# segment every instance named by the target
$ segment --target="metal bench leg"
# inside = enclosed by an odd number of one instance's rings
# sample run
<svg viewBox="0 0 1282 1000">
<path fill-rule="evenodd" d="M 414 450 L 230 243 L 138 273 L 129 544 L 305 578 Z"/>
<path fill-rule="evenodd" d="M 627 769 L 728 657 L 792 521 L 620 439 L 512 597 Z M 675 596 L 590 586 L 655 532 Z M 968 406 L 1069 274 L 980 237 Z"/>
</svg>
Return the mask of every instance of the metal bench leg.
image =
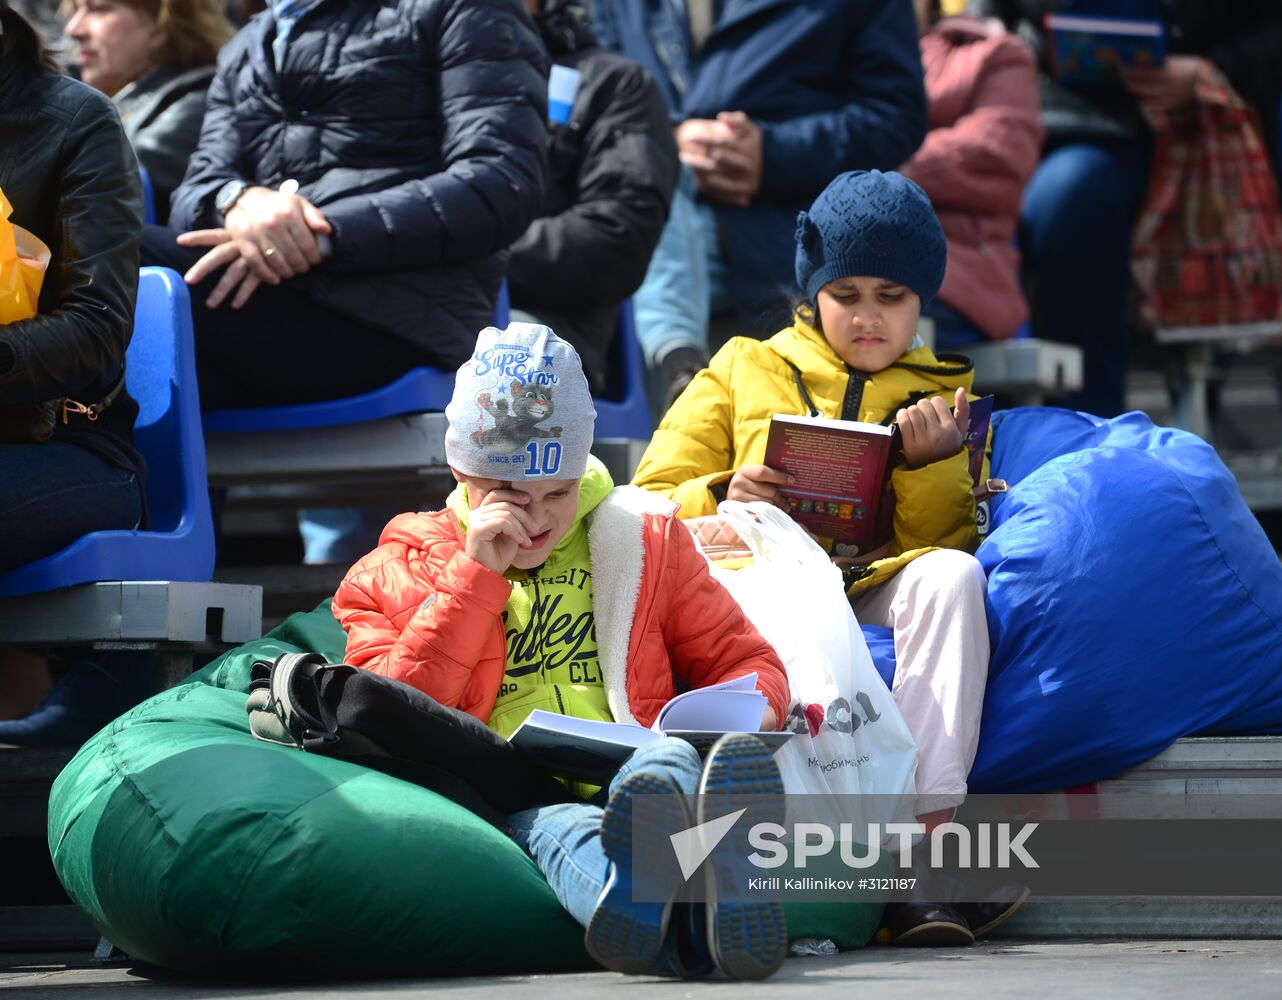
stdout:
<svg viewBox="0 0 1282 1000">
<path fill-rule="evenodd" d="M 1184 346 L 1182 371 L 1177 375 L 1174 396 L 1176 425 L 1210 441 L 1211 432 L 1208 399 L 1208 389 L 1210 381 L 1217 376 L 1212 345 L 1208 343 L 1195 343 Z"/>
<path fill-rule="evenodd" d="M 184 681 L 192 672 L 194 660 L 193 654 L 188 651 L 157 651 L 152 654 L 153 662 L 153 674 L 156 690 L 166 690 Z"/>
</svg>

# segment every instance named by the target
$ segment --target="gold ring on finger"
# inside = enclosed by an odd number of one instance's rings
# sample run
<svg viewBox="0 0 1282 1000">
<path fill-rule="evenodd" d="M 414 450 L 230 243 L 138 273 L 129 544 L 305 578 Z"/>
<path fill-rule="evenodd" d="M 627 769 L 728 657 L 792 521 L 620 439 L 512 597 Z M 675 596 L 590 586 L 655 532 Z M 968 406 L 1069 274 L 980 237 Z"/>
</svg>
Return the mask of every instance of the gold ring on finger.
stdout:
<svg viewBox="0 0 1282 1000">
<path fill-rule="evenodd" d="M 263 252 L 264 257 L 270 257 L 276 252 L 276 248 L 272 247 L 267 247 Z"/>
</svg>

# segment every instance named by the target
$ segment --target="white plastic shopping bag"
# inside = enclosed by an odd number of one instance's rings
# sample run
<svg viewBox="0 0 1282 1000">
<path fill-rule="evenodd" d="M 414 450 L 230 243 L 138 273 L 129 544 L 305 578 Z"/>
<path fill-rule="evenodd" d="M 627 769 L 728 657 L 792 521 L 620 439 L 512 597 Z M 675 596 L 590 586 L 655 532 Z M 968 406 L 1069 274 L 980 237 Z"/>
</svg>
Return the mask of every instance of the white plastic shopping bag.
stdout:
<svg viewBox="0 0 1282 1000">
<path fill-rule="evenodd" d="M 916 745 L 885 684 L 878 675 L 844 589 L 841 572 L 802 528 L 778 508 L 763 502 L 724 501 L 717 512 L 752 550 L 754 563 L 736 571 L 712 566 L 713 575 L 730 591 L 754 625 L 773 646 L 788 670 L 792 698 L 784 728 L 797 733 L 776 755 L 787 792 L 886 796 L 867 818 L 872 822 L 896 810 L 887 803 L 908 801 L 915 795 Z"/>
</svg>

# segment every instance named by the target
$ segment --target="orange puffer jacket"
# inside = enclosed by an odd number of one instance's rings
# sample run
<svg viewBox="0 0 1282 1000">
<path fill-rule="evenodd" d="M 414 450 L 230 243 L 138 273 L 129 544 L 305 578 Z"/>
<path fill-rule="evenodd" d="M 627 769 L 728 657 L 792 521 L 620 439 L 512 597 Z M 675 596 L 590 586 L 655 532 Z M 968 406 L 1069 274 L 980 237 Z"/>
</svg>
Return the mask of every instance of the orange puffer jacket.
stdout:
<svg viewBox="0 0 1282 1000">
<path fill-rule="evenodd" d="M 682 689 L 709 685 L 757 671 L 759 685 L 779 720 L 785 718 L 790 691 L 784 666 L 726 590 L 710 574 L 687 529 L 676 518 L 677 504 L 633 486 L 613 489 L 587 516 L 593 579 L 594 614 L 600 664 L 609 707 L 616 721 L 650 726 L 665 703 Z M 384 530 L 379 547 L 349 570 L 333 601 L 333 612 L 348 634 L 346 662 L 404 681 L 440 702 L 488 721 L 504 676 L 507 650 L 500 616 L 511 591 L 509 582 L 466 555 L 463 529 L 451 510 L 398 516 Z"/>
</svg>

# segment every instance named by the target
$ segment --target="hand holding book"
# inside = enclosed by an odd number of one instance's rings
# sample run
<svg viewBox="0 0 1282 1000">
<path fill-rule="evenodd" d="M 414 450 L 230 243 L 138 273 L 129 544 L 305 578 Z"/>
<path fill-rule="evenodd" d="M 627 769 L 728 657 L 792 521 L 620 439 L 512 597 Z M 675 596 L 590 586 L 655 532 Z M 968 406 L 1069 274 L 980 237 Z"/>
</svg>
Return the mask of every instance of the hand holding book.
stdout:
<svg viewBox="0 0 1282 1000">
<path fill-rule="evenodd" d="M 958 388 L 955 393 L 954 408 L 950 411 L 943 397 L 934 396 L 919 400 L 913 405 L 899 410 L 895 416 L 901 433 L 904 459 L 909 468 L 920 468 L 955 454 L 959 451 L 969 426 L 970 406 L 964 389 Z"/>
<path fill-rule="evenodd" d="M 780 489 L 791 484 L 793 479 L 785 472 L 766 465 L 743 466 L 734 472 L 727 489 L 726 499 L 744 502 L 761 500 L 783 509 L 788 510 Z"/>
<path fill-rule="evenodd" d="M 837 560 L 862 562 L 889 553 L 886 547 L 894 536 L 894 493 L 891 473 L 902 458 L 913 469 L 948 458 L 965 449 L 973 482 L 981 475 L 993 398 L 989 396 L 969 403 L 965 391 L 958 389 L 949 408 L 947 397 L 927 397 L 899 410 L 892 426 L 777 413 L 772 419 L 762 468 L 775 474 L 769 484 L 774 496 L 761 496 L 765 488 L 756 485 L 757 499 L 768 499 L 789 513 Z M 764 475 L 754 469 L 747 480 L 764 484 Z"/>
<path fill-rule="evenodd" d="M 1206 67 L 1206 61 L 1198 56 L 1177 55 L 1168 57 L 1163 65 L 1152 67 L 1122 68 L 1121 73 L 1123 82 L 1128 90 L 1148 107 L 1156 111 L 1171 112 L 1187 105 L 1194 99 L 1198 81 Z"/>
</svg>

